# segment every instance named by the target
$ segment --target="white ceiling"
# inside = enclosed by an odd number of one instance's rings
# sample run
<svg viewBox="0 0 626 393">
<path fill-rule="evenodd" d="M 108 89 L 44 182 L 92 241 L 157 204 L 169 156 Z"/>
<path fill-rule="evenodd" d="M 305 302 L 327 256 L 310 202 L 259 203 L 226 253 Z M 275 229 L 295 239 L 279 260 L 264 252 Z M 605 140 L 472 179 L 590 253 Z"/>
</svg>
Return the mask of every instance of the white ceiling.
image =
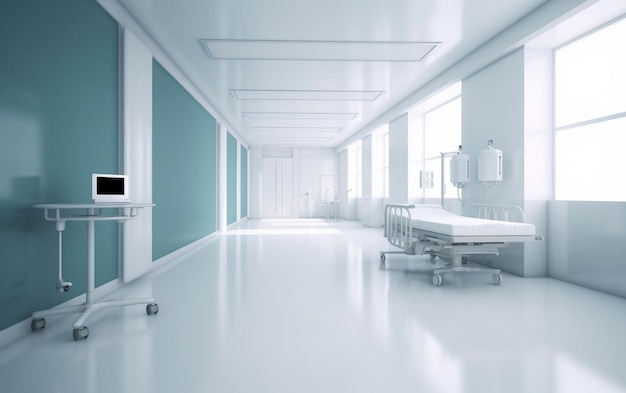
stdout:
<svg viewBox="0 0 626 393">
<path fill-rule="evenodd" d="M 546 0 L 326 0 L 118 0 L 210 102 L 223 120 L 251 146 L 299 146 L 336 147 L 415 91 L 428 81 L 535 8 Z"/>
</svg>

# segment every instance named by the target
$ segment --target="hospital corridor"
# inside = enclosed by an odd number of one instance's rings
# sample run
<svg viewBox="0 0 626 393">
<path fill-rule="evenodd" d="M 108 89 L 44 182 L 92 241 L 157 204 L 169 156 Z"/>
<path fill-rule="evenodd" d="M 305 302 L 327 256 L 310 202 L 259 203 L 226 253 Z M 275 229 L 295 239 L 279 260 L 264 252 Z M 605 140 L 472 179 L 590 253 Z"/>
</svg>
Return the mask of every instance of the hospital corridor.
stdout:
<svg viewBox="0 0 626 393">
<path fill-rule="evenodd" d="M 2 350 L 0 377 L 4 391 L 16 393 L 39 391 L 62 392 L 273 392 L 415 392 L 626 392 L 626 378 L 622 370 L 626 359 L 625 345 L 617 340 L 626 324 L 626 303 L 623 299 L 548 278 L 525 278 L 504 274 L 502 285 L 491 285 L 485 275 L 452 276 L 442 288 L 431 285 L 429 272 L 433 265 L 428 257 L 389 256 L 388 269 L 379 270 L 378 252 L 388 248 L 379 231 L 346 221 L 282 220 L 251 220 L 169 266 L 135 282 L 111 296 L 124 297 L 150 293 L 159 301 L 160 313 L 148 319 L 140 306 L 94 315 L 92 335 L 78 346 L 67 332 L 72 316 L 52 322 L 44 329 Z"/>
<path fill-rule="evenodd" d="M 89 393 L 370 393 L 626 393 L 626 193 L 624 167 L 626 135 L 626 0 L 54 0 L 0 1 L 0 393 L 64 392 Z"/>
</svg>

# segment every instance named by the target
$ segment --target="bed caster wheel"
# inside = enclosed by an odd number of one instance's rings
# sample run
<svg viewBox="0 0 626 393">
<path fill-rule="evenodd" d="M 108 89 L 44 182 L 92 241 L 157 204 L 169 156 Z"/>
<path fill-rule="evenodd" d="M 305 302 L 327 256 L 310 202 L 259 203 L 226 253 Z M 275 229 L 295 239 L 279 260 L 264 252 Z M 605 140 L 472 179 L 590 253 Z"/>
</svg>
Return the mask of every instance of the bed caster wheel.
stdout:
<svg viewBox="0 0 626 393">
<path fill-rule="evenodd" d="M 432 255 L 431 253 L 430 258 L 430 262 L 434 264 L 435 262 L 436 264 L 436 260 L 437 256 L 436 255 Z"/>
<path fill-rule="evenodd" d="M 34 331 L 40 330 L 45 328 L 46 324 L 46 322 L 44 318 L 35 318 L 31 320 L 31 330 Z"/>
<path fill-rule="evenodd" d="M 386 267 L 386 258 L 385 254 L 381 253 L 380 256 L 380 267 L 381 269 Z"/>
<path fill-rule="evenodd" d="M 434 274 L 432 279 L 433 283 L 433 285 L 437 286 L 441 286 L 443 281 L 442 276 L 438 274 Z"/>
<path fill-rule="evenodd" d="M 63 292 L 69 292 L 70 288 L 70 286 L 68 285 L 66 285 L 62 287 Z"/>
<path fill-rule="evenodd" d="M 492 284 L 497 285 L 499 285 L 501 283 L 502 277 L 500 274 L 493 274 L 492 277 Z"/>
<path fill-rule="evenodd" d="M 81 326 L 73 329 L 73 337 L 74 341 L 84 340 L 88 338 L 89 334 L 89 329 L 85 326 Z"/>
<path fill-rule="evenodd" d="M 146 311 L 147 315 L 154 315 L 158 313 L 159 309 L 158 304 L 154 303 L 153 303 L 146 305 Z"/>
</svg>

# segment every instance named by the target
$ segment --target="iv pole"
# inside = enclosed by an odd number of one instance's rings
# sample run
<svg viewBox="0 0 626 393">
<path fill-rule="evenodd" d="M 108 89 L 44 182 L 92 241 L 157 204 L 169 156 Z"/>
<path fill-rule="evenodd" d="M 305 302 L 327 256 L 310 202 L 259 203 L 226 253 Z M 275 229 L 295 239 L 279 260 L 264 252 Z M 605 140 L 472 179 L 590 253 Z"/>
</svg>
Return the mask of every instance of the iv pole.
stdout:
<svg viewBox="0 0 626 393">
<path fill-rule="evenodd" d="M 441 160 L 441 205 L 443 209 L 444 207 L 444 198 L 446 185 L 445 184 L 445 158 L 459 153 L 458 149 L 457 151 L 449 152 L 440 152 Z"/>
</svg>

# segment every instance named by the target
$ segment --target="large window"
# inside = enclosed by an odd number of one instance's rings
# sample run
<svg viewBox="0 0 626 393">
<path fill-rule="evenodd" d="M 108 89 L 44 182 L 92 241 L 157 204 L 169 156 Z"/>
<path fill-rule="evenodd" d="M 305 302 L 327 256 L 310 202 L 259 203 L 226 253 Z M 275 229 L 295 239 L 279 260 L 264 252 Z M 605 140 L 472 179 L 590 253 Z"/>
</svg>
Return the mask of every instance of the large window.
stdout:
<svg viewBox="0 0 626 393">
<path fill-rule="evenodd" d="M 372 198 L 383 198 L 388 196 L 388 139 L 389 125 L 386 124 L 373 131 L 372 136 L 372 142 L 371 161 L 372 169 L 371 183 L 372 187 L 371 194 Z"/>
<path fill-rule="evenodd" d="M 441 198 L 441 153 L 456 151 L 462 140 L 462 84 L 458 82 L 414 107 L 409 112 L 409 124 L 408 147 L 409 151 L 408 170 L 410 182 L 409 187 L 409 198 Z M 445 160 L 446 198 L 457 198 L 456 190 L 449 182 L 449 155 Z M 432 174 L 433 183 L 429 186 L 420 185 L 420 176 L 424 174 Z"/>
<path fill-rule="evenodd" d="M 383 152 L 384 156 L 383 163 L 383 179 L 384 177 L 383 184 L 384 190 L 383 197 L 388 198 L 389 196 L 389 129 L 384 133 L 383 140 Z"/>
<path fill-rule="evenodd" d="M 424 114 L 424 153 L 425 159 L 424 166 L 425 170 L 434 173 L 434 187 L 425 189 L 424 197 L 428 198 L 436 198 L 441 197 L 441 152 L 455 152 L 461 143 L 462 133 L 462 121 L 461 117 L 462 101 L 460 96 L 429 111 Z M 449 169 L 450 155 L 444 159 L 445 165 L 445 170 L 444 172 L 446 181 L 445 190 L 445 197 L 456 198 L 456 190 L 453 185 L 449 182 Z"/>
<path fill-rule="evenodd" d="M 362 197 L 362 152 L 361 143 L 359 142 L 349 147 L 348 152 L 348 198 L 358 198 Z"/>
<path fill-rule="evenodd" d="M 555 68 L 555 199 L 563 200 L 626 201 L 626 189 L 623 157 L 626 144 L 626 70 L 626 46 L 622 43 L 626 33 L 626 19 L 621 19 L 555 50 L 554 60 Z"/>
</svg>

